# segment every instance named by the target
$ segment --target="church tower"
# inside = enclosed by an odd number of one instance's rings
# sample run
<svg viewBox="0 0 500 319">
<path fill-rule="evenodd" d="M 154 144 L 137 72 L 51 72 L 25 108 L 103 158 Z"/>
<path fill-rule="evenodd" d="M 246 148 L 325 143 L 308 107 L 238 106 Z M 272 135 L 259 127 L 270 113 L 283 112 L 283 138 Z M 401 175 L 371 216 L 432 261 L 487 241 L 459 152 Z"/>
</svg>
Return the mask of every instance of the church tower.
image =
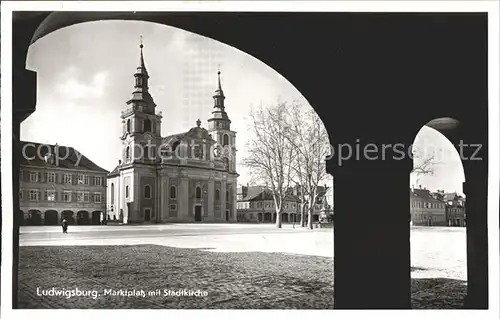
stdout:
<svg viewBox="0 0 500 319">
<path fill-rule="evenodd" d="M 231 131 L 230 126 L 231 122 L 225 110 L 225 102 L 224 104 L 225 97 L 221 86 L 220 69 L 218 72 L 218 86 L 213 95 L 214 103 L 212 114 L 211 118 L 208 119 L 209 126 L 208 131 L 216 142 L 217 141 L 218 145 L 222 146 L 221 153 L 222 158 L 226 161 L 228 171 L 232 172 L 236 172 L 236 139 L 235 141 L 236 133 L 237 132 Z"/>
<path fill-rule="evenodd" d="M 157 114 L 155 112 L 156 105 L 150 93 L 148 84 L 149 76 L 144 62 L 142 38 L 141 36 L 139 65 L 134 75 L 135 83 L 134 90 L 130 99 L 126 102 L 127 106 L 122 112 L 121 116 L 123 129 L 121 139 L 123 142 L 123 150 L 122 159 L 124 164 L 135 162 L 148 164 L 153 163 L 158 159 L 156 152 L 161 140 L 161 121 L 162 117 L 161 112 Z"/>
</svg>

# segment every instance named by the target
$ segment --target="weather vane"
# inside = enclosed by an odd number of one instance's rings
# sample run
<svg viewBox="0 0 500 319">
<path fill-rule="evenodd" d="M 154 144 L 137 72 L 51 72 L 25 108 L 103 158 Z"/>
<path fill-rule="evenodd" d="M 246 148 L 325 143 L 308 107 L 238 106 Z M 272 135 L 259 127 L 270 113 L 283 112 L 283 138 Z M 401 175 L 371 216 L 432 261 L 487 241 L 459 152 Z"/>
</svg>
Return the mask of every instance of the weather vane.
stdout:
<svg viewBox="0 0 500 319">
<path fill-rule="evenodd" d="M 142 49 L 143 46 L 143 37 L 141 33 L 140 38 L 140 45 Z"/>
</svg>

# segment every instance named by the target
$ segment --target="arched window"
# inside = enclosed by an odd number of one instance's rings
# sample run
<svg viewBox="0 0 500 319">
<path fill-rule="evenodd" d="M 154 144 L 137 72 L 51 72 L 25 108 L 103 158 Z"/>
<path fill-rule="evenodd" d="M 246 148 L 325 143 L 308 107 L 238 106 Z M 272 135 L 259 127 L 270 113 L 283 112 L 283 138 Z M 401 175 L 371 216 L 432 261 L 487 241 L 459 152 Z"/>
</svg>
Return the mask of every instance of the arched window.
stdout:
<svg viewBox="0 0 500 319">
<path fill-rule="evenodd" d="M 228 189 L 227 191 L 226 189 L 226 201 L 229 202 L 230 202 L 229 193 Z"/>
<path fill-rule="evenodd" d="M 172 147 L 172 151 L 174 156 L 179 156 L 180 151 L 177 151 L 178 148 L 180 144 L 180 141 L 177 141 L 173 143 Z"/>
<path fill-rule="evenodd" d="M 152 124 L 151 125 L 151 120 L 147 119 L 145 119 L 144 122 L 144 132 L 151 132 L 151 128 Z"/>
<path fill-rule="evenodd" d="M 126 126 L 127 128 L 127 132 L 130 132 L 131 130 L 131 120 L 129 119 L 128 118 Z"/>
<path fill-rule="evenodd" d="M 216 201 L 220 200 L 220 190 L 218 189 L 216 189 L 215 194 L 215 200 L 218 200 Z"/>
<path fill-rule="evenodd" d="M 151 187 L 148 185 L 146 185 L 144 189 L 144 196 L 146 199 L 150 199 L 151 197 Z"/>
<path fill-rule="evenodd" d="M 126 149 L 125 159 L 128 161 L 130 158 L 130 148 L 128 145 Z"/>
<path fill-rule="evenodd" d="M 226 134 L 224 134 L 223 139 L 223 146 L 225 146 L 229 145 L 229 136 Z"/>
<path fill-rule="evenodd" d="M 176 188 L 175 186 L 171 186 L 170 189 L 170 199 L 176 199 Z"/>
<path fill-rule="evenodd" d="M 201 199 L 201 195 L 202 191 L 201 192 L 201 187 L 197 186 L 196 189 L 196 193 L 195 191 L 196 195 L 195 193 L 197 199 Z"/>
<path fill-rule="evenodd" d="M 129 186 L 127 185 L 125 189 L 125 194 L 126 198 L 129 198 Z"/>
<path fill-rule="evenodd" d="M 114 183 L 111 183 L 111 202 L 113 205 L 114 201 Z"/>
</svg>

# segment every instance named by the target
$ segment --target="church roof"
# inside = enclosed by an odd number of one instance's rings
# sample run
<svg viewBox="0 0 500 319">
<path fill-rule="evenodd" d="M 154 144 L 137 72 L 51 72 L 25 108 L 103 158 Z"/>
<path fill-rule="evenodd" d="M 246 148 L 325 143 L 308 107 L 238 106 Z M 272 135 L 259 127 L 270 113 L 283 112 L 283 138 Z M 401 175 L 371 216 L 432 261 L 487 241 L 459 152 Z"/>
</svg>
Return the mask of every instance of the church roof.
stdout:
<svg viewBox="0 0 500 319">
<path fill-rule="evenodd" d="M 188 131 L 187 132 L 179 133 L 167 136 L 163 138 L 163 142 L 165 143 L 169 143 L 173 140 L 181 140 L 187 137 L 189 138 L 204 139 L 212 140 L 212 137 L 206 129 L 200 126 L 201 122 L 198 118 L 197 122 L 197 126 L 193 127 Z"/>
<path fill-rule="evenodd" d="M 102 168 L 93 162 L 77 150 L 72 147 L 62 146 L 57 145 L 57 151 L 59 160 L 57 165 L 46 162 L 44 157 L 48 154 L 56 154 L 56 145 L 37 143 L 25 141 L 21 141 L 21 147 L 24 153 L 21 157 L 21 165 L 27 165 L 41 167 L 52 168 L 57 167 L 61 168 L 85 170 L 103 173 L 107 173 L 108 171 Z M 34 147 L 29 146 L 31 143 Z M 80 162 L 78 160 L 81 155 Z"/>
<path fill-rule="evenodd" d="M 190 137 L 200 139 L 212 139 L 211 135 L 210 135 L 206 129 L 199 127 L 193 127 L 186 133 L 185 137 Z"/>
<path fill-rule="evenodd" d="M 119 169 L 121 165 L 120 164 L 116 166 L 108 175 L 108 177 L 110 177 L 114 176 L 119 175 Z"/>
</svg>

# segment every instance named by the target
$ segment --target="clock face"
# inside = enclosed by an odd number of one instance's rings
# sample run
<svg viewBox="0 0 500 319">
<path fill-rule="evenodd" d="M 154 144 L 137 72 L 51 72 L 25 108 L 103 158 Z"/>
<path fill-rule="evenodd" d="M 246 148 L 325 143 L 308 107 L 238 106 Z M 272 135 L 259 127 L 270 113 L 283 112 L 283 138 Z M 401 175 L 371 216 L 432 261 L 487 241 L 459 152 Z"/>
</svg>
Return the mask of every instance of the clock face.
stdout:
<svg viewBox="0 0 500 319">
<path fill-rule="evenodd" d="M 224 153 L 223 154 L 226 158 L 229 157 L 230 153 L 228 148 L 224 148 Z"/>
</svg>

